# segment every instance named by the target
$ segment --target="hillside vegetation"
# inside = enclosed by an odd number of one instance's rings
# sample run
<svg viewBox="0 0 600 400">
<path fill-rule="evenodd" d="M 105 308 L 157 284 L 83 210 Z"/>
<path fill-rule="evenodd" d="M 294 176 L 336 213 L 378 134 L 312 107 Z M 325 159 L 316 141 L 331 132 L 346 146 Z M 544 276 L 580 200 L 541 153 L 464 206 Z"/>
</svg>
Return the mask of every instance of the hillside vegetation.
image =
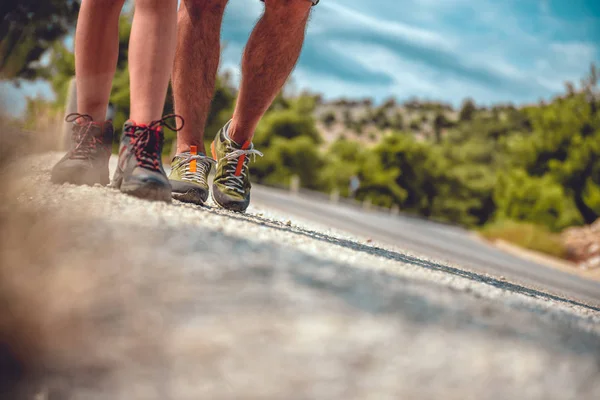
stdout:
<svg viewBox="0 0 600 400">
<path fill-rule="evenodd" d="M 253 177 L 258 183 L 286 187 L 293 176 L 298 176 L 304 188 L 330 193 L 335 190 L 342 196 L 351 196 L 349 182 L 354 175 L 361 181 L 354 198 L 383 207 L 397 207 L 404 212 L 477 229 L 491 225 L 500 226 L 502 222 L 521 223 L 539 228 L 539 232 L 558 232 L 568 227 L 593 223 L 600 215 L 600 105 L 596 69 L 593 65 L 588 75 L 578 86 L 567 82 L 563 95 L 537 104 L 518 107 L 507 103 L 484 108 L 468 98 L 458 110 L 444 103 L 422 102 L 415 98 L 400 104 L 393 98 L 377 106 L 370 99 L 325 101 L 317 94 L 287 95 L 285 89 L 278 97 L 258 127 L 254 143 L 266 155 L 252 164 Z M 73 54 L 58 41 L 51 50 L 49 67 L 42 74 L 48 77 L 56 93 L 56 101 L 29 100 L 30 128 L 38 115 L 62 112 L 69 80 L 74 74 Z M 111 100 L 115 110 L 115 126 L 119 129 L 129 112 L 129 98 L 126 43 L 130 28 L 128 16 L 123 16 L 121 27 L 121 54 Z M 236 90 L 229 75 L 222 73 L 219 79 L 207 127 L 207 143 L 230 117 L 235 103 Z M 169 155 L 175 134 L 168 131 L 165 153 Z M 164 112 L 172 112 L 172 99 L 170 93 Z"/>
</svg>

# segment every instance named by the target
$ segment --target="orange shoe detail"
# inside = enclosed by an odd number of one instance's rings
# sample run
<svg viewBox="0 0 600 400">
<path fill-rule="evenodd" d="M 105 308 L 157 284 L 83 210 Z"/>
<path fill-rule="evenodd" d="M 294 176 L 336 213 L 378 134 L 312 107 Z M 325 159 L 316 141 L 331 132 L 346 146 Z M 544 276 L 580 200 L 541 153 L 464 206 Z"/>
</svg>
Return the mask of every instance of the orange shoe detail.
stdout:
<svg viewBox="0 0 600 400">
<path fill-rule="evenodd" d="M 196 159 L 192 159 L 190 162 L 190 168 L 189 166 L 190 172 L 194 173 L 197 172 L 197 161 Z M 190 154 L 192 155 L 196 155 L 198 154 L 197 150 L 197 146 L 190 146 Z"/>
<path fill-rule="evenodd" d="M 245 158 L 246 160 L 246 155 L 241 155 L 238 160 L 237 166 L 236 169 L 235 176 L 239 176 L 241 175 L 244 164 Z M 250 141 L 246 141 L 242 147 L 242 150 L 246 150 L 251 146 L 251 142 Z"/>
</svg>

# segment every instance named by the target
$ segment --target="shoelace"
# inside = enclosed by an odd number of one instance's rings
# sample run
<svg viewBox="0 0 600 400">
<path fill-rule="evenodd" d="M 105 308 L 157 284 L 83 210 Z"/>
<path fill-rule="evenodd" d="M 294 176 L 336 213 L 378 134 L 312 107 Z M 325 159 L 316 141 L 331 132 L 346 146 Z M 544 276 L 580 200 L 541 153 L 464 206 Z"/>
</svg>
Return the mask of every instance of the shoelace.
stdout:
<svg viewBox="0 0 600 400">
<path fill-rule="evenodd" d="M 77 144 L 69 152 L 69 159 L 88 160 L 92 158 L 92 153 L 98 144 L 102 144 L 102 141 L 92 134 L 93 119 L 89 114 L 72 113 L 66 116 L 65 121 L 69 123 L 73 123 L 80 119 L 86 121 L 82 124 L 76 124 L 73 128 L 73 139 Z"/>
<path fill-rule="evenodd" d="M 229 145 L 228 146 L 229 151 L 225 157 L 227 161 L 225 168 L 225 170 L 228 174 L 225 178 L 225 187 L 244 195 L 243 187 L 249 160 L 249 156 L 254 156 L 252 161 L 255 161 L 257 155 L 263 158 L 263 154 L 259 151 L 253 148 L 245 150 L 241 149 L 236 149 Z M 241 156 L 245 156 L 242 170 L 239 176 L 236 173 L 238 163 L 237 161 Z"/>
<path fill-rule="evenodd" d="M 207 185 L 207 178 L 210 172 L 211 165 L 216 165 L 216 161 L 209 157 L 204 155 L 199 154 L 197 155 L 190 154 L 184 156 L 182 155 L 178 156 L 180 163 L 183 167 L 184 171 L 182 179 L 189 181 L 197 181 L 203 185 Z M 198 170 L 195 172 L 190 172 L 190 162 L 194 160 L 198 161 L 197 166 Z"/>
<path fill-rule="evenodd" d="M 160 156 L 160 152 L 164 139 L 162 132 L 162 127 L 167 127 L 176 132 L 182 129 L 184 125 L 184 121 L 182 117 L 174 114 L 170 114 L 159 120 L 153 121 L 147 125 L 132 125 L 130 130 L 125 133 L 131 138 L 131 144 L 136 157 L 138 166 L 157 172 L 161 172 Z M 180 127 L 171 125 L 167 122 L 169 118 L 179 119 L 182 122 Z"/>
</svg>

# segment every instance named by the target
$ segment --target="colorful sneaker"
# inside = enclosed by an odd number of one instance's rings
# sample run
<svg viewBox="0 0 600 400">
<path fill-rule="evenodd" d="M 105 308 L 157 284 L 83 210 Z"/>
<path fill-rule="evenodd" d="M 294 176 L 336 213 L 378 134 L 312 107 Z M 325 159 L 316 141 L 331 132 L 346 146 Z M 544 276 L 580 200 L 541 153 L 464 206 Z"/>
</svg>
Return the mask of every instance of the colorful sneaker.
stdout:
<svg viewBox="0 0 600 400">
<path fill-rule="evenodd" d="M 127 121 L 124 126 L 123 133 L 120 145 L 118 165 L 113 178 L 112 186 L 129 195 L 149 200 L 171 202 L 171 186 L 163 167 L 161 157 L 164 142 L 163 125 L 176 130 L 166 123 L 166 119 L 172 116 L 167 116 L 160 120 L 154 121 L 148 125 L 139 125 L 131 121 Z"/>
<path fill-rule="evenodd" d="M 213 157 L 217 162 L 217 167 L 212 189 L 212 197 L 216 204 L 222 207 L 234 211 L 243 212 L 249 207 L 251 185 L 248 166 L 249 160 L 249 156 L 254 156 L 258 155 L 262 157 L 262 153 L 254 149 L 252 143 L 248 141 L 242 145 L 239 145 L 229 138 L 228 131 L 231 121 L 229 121 L 219 132 L 212 143 L 211 148 Z"/>
<path fill-rule="evenodd" d="M 172 197 L 180 201 L 202 205 L 206 202 L 209 194 L 209 188 L 208 179 L 213 166 L 216 162 L 211 158 L 203 154 L 198 154 L 197 146 L 191 146 L 190 151 L 178 154 L 173 158 L 169 178 L 172 188 Z"/>
<path fill-rule="evenodd" d="M 92 186 L 96 184 L 107 185 L 109 181 L 109 170 L 108 166 L 111 153 L 114 131 L 112 121 L 94 122 L 91 116 L 83 114 L 74 113 L 67 116 L 65 121 L 73 123 L 70 149 L 67 153 L 53 168 L 51 174 L 51 181 L 58 184 L 67 183 Z"/>
</svg>

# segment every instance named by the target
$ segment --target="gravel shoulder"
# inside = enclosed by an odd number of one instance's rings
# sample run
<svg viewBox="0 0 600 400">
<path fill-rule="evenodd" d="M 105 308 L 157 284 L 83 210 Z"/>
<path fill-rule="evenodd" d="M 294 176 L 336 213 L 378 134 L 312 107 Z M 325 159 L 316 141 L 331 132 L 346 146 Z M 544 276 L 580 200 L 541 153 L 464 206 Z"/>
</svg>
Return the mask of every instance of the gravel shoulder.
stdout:
<svg viewBox="0 0 600 400">
<path fill-rule="evenodd" d="M 389 248 L 320 226 L 318 222 L 295 220 L 253 204 L 246 215 L 234 214 L 212 207 L 199 207 L 177 202 L 169 205 L 137 200 L 105 187 L 52 186 L 47 179 L 57 154 L 38 157 L 19 170 L 26 176 L 8 193 L 18 201 L 20 211 L 34 216 L 3 235 L 20 274 L 36 274 L 37 282 L 23 281 L 43 318 L 44 352 L 38 390 L 64 392 L 77 399 L 244 399 L 387 399 L 408 398 L 431 399 L 596 399 L 600 396 L 600 314 L 598 309 L 464 270 L 394 248 Z"/>
</svg>

